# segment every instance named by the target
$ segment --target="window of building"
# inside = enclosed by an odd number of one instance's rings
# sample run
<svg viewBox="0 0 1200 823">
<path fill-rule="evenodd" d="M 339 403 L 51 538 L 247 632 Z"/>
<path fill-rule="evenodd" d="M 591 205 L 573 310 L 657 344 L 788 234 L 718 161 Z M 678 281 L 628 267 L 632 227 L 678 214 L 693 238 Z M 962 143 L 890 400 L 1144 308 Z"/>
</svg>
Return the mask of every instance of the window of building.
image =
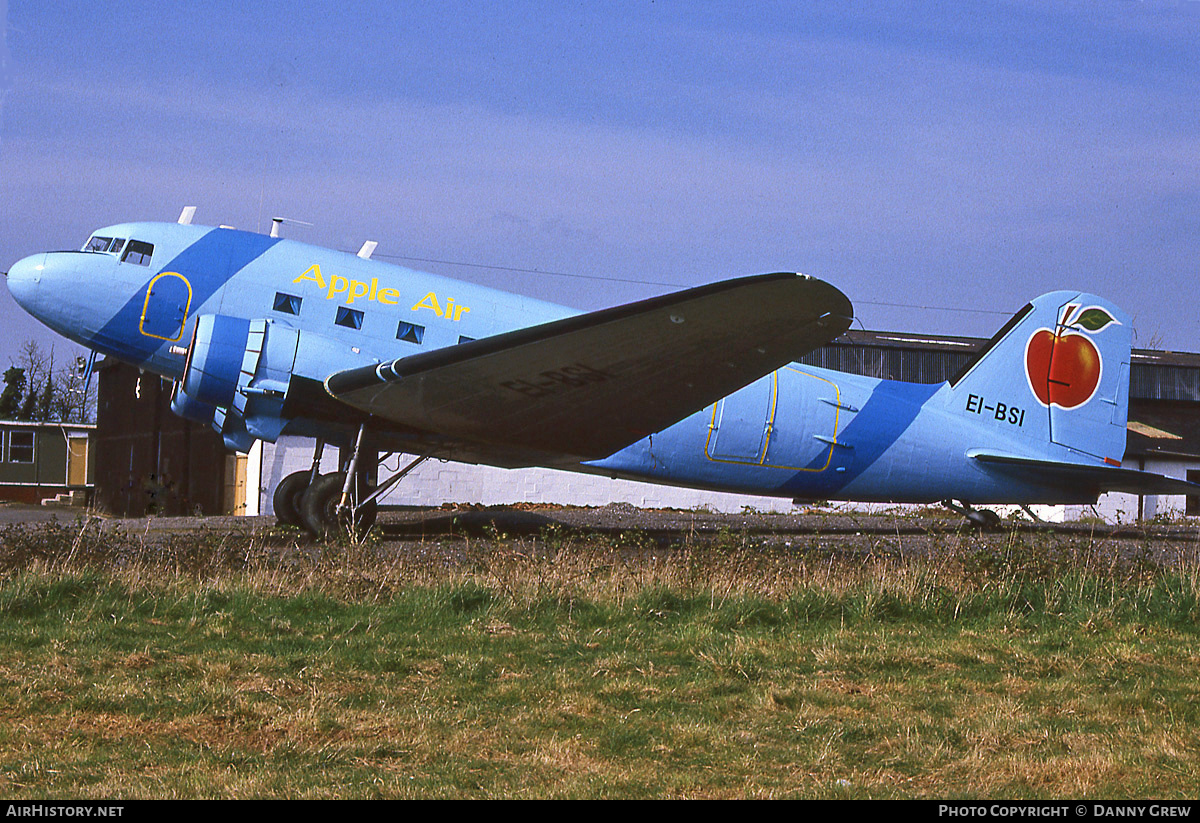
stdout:
<svg viewBox="0 0 1200 823">
<path fill-rule="evenodd" d="M 153 245 L 145 242 L 134 240 L 129 240 L 126 250 L 122 258 L 122 262 L 127 262 L 149 267 L 154 249 Z"/>
<path fill-rule="evenodd" d="M 424 326 L 410 323 L 404 321 L 400 321 L 396 335 L 397 339 L 418 344 L 422 343 L 425 329 Z"/>
<path fill-rule="evenodd" d="M 1187 495 L 1185 498 L 1185 516 L 1200 516 L 1200 495 Z M 1186 479 L 1191 482 L 1196 483 L 1200 483 L 1200 470 L 1188 469 L 1186 472 Z"/>
<path fill-rule="evenodd" d="M 17 430 L 8 433 L 8 462 L 15 463 L 34 463 L 34 432 Z"/>
<path fill-rule="evenodd" d="M 351 309 L 344 307 L 338 307 L 335 322 L 337 325 L 353 329 L 361 329 L 363 320 L 363 312 L 358 310 Z"/>
<path fill-rule="evenodd" d="M 302 298 L 284 293 L 276 292 L 274 300 L 273 310 L 278 312 L 295 315 L 300 313 L 302 302 Z"/>
</svg>

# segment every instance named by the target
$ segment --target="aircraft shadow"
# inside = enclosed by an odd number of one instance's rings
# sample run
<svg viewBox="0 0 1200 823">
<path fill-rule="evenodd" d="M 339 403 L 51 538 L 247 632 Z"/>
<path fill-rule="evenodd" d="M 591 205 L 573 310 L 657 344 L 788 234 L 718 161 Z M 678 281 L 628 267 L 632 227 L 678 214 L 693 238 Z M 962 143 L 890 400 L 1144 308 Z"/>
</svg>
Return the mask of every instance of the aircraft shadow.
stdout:
<svg viewBox="0 0 1200 823">
<path fill-rule="evenodd" d="M 648 511 L 622 506 L 575 510 L 552 509 L 536 510 L 505 506 L 493 506 L 485 508 L 437 509 L 406 508 L 381 512 L 376 528 L 382 539 L 404 540 L 441 537 L 492 538 L 502 536 L 517 538 L 538 536 L 552 529 L 562 536 L 590 536 L 613 537 L 634 535 L 654 543 L 669 543 L 689 539 L 711 539 L 722 535 L 783 536 L 793 535 L 822 536 L 926 536 L 967 532 L 979 534 L 1032 533 L 1102 537 L 1112 539 L 1178 539 L 1197 536 L 1193 525 L 1055 523 L 1006 521 L 992 529 L 982 530 L 957 518 L 846 514 L 786 515 L 760 514 L 726 514 L 680 511 Z"/>
</svg>

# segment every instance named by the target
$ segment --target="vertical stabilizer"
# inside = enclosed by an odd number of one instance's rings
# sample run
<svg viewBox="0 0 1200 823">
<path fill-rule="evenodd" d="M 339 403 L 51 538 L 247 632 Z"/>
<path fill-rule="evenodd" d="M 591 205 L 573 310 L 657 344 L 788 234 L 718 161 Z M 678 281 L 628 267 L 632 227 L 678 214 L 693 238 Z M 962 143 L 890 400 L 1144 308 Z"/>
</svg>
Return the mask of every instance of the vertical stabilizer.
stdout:
<svg viewBox="0 0 1200 823">
<path fill-rule="evenodd" d="M 1128 316 L 1109 302 L 1090 294 L 1066 291 L 1042 295 L 1016 314 L 952 382 L 952 401 L 965 413 L 1002 424 L 1003 431 L 1062 446 L 1112 465 L 1119 465 L 1125 450 L 1128 404 L 1131 328 Z"/>
</svg>

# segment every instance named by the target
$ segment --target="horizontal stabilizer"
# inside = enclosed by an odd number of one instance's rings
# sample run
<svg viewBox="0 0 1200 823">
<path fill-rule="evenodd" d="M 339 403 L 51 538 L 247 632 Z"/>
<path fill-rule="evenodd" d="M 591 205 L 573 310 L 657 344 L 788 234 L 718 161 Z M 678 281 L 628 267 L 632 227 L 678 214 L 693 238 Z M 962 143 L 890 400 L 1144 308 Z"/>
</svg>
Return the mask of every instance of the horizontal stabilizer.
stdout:
<svg viewBox="0 0 1200 823">
<path fill-rule="evenodd" d="M 1070 484 L 1074 488 L 1085 489 L 1097 496 L 1102 493 L 1112 491 L 1144 495 L 1200 495 L 1200 484 L 1149 472 L 1112 466 L 1090 465 L 1033 459 L 1015 456 L 974 451 L 967 455 L 986 465 L 1018 476 L 1025 481 L 1057 485 Z"/>
<path fill-rule="evenodd" d="M 455 439 L 577 460 L 602 458 L 672 424 L 839 336 L 851 324 L 852 305 L 840 291 L 823 281 L 795 274 L 770 274 L 731 280 L 539 325 L 367 367 L 343 371 L 326 379 L 326 389 L 336 399 L 390 422 Z"/>
</svg>

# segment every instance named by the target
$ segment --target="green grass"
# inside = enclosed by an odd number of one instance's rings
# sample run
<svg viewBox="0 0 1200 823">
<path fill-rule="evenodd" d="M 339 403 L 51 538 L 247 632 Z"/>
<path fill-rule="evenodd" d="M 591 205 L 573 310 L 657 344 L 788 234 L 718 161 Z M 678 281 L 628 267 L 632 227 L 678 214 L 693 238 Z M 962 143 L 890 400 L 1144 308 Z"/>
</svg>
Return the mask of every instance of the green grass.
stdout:
<svg viewBox="0 0 1200 823">
<path fill-rule="evenodd" d="M 602 539 L 552 531 L 535 538 L 446 539 L 452 546 L 296 546 L 280 535 L 175 535 L 157 539 L 58 525 L 0 534 L 0 794 L 7 798 L 272 797 L 634 797 L 1189 798 L 1200 794 L 1199 574 L 1189 561 L 1160 568 L 1137 550 L 1118 563 L 1108 542 L 1016 532 L 984 538 L 952 533 L 930 537 L 930 554 L 889 551 L 844 557 L 817 538 L 801 549 L 764 546 L 732 533 L 657 550 L 634 538 Z"/>
</svg>

